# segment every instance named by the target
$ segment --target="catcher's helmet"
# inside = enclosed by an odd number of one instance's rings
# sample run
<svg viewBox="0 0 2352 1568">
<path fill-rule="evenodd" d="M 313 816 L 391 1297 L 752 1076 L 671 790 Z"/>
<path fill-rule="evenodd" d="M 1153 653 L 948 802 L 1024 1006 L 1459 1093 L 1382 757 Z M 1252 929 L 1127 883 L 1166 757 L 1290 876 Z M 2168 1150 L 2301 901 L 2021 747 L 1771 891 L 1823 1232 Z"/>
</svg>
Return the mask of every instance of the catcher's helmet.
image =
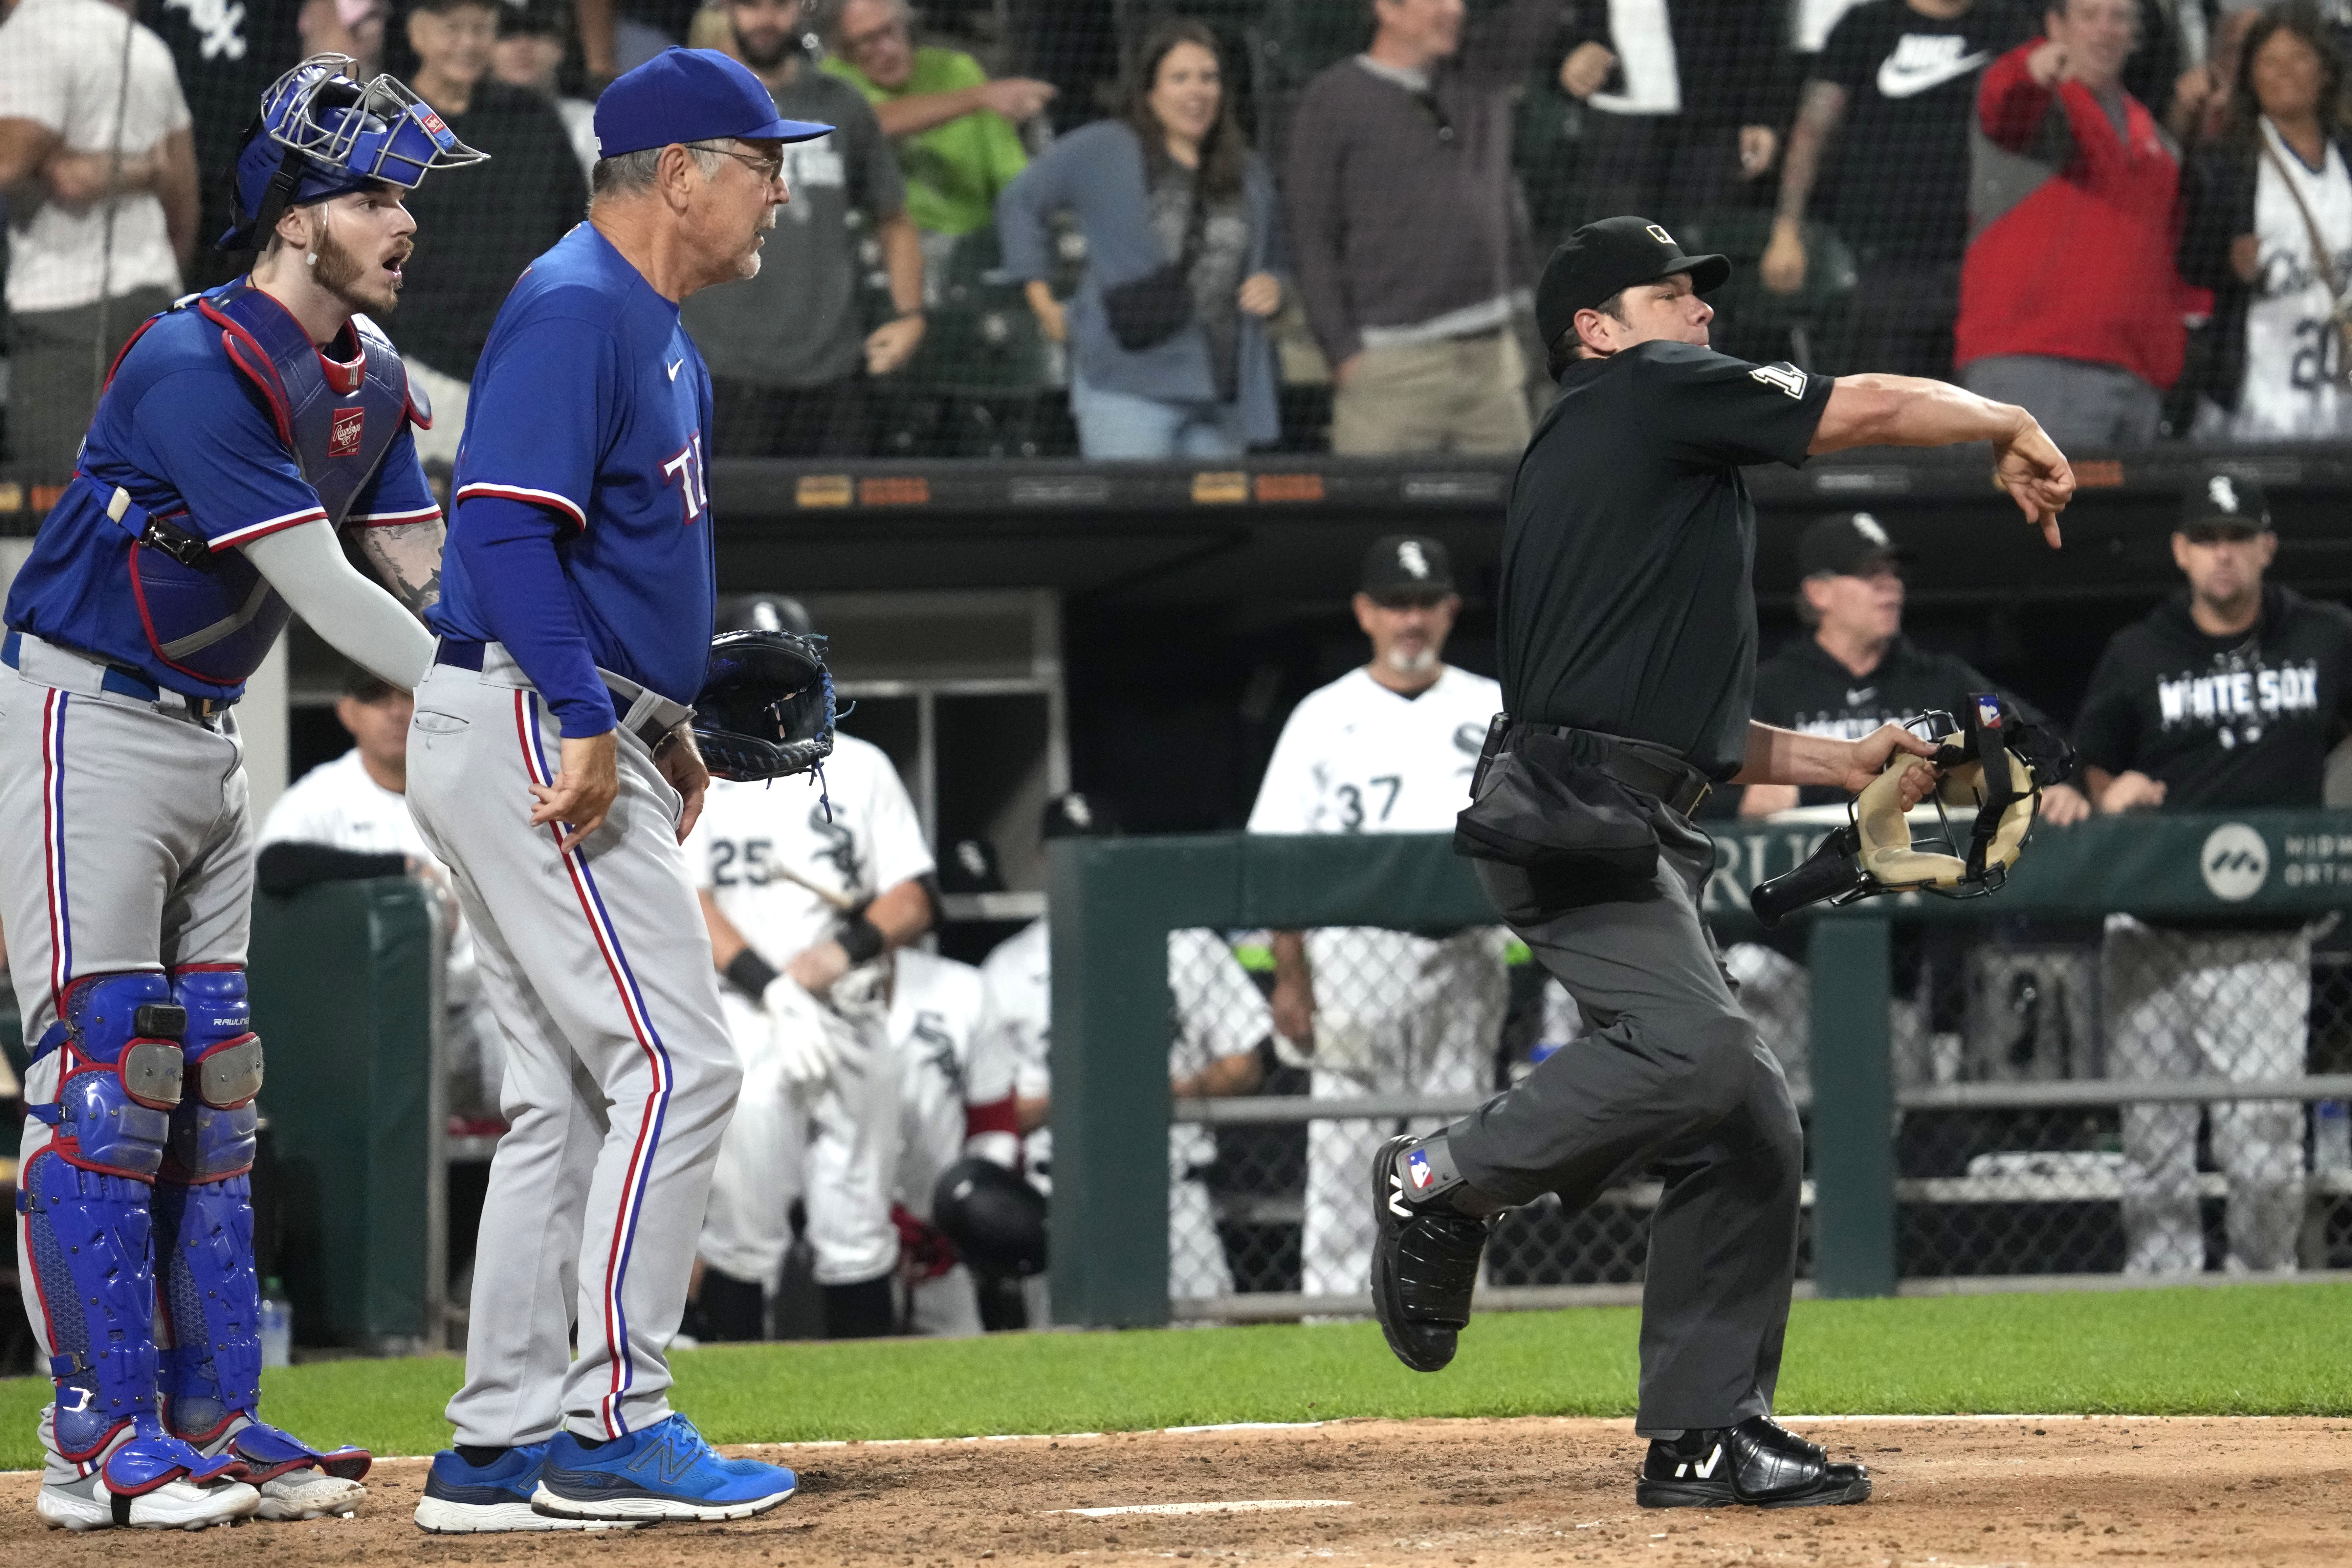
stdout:
<svg viewBox="0 0 2352 1568">
<path fill-rule="evenodd" d="M 258 113 L 245 132 L 230 179 L 235 224 L 216 242 L 223 250 L 259 248 L 288 207 L 315 202 L 382 182 L 412 190 L 429 170 L 475 163 L 488 156 L 459 141 L 434 110 L 396 78 L 382 73 L 362 85 L 349 74 L 357 62 L 341 54 L 314 55 L 282 76 L 263 95 Z"/>
</svg>

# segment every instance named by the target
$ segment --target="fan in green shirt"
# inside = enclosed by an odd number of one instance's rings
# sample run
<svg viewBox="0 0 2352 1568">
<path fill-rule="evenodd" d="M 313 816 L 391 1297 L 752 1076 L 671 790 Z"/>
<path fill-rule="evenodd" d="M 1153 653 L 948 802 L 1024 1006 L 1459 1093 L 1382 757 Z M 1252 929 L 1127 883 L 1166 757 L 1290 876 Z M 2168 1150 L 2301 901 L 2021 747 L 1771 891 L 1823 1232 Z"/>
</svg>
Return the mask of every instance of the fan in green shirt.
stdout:
<svg viewBox="0 0 2352 1568">
<path fill-rule="evenodd" d="M 906 9 L 899 0 L 845 0 L 834 25 L 833 53 L 822 68 L 856 88 L 873 106 L 885 132 L 891 137 L 907 184 L 907 213 L 919 230 L 960 236 L 991 223 L 996 195 L 1026 165 L 1026 154 L 1014 126 L 1040 111 L 1056 90 L 1049 84 L 1020 78 L 992 81 L 977 60 L 961 51 L 912 45 Z"/>
</svg>

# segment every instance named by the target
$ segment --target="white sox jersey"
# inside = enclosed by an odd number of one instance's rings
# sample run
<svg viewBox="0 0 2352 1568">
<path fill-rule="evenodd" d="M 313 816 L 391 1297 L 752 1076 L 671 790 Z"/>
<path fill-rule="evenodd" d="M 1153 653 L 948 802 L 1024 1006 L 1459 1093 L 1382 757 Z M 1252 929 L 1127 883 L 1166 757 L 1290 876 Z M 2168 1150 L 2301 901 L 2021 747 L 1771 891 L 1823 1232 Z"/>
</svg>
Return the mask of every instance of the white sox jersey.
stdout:
<svg viewBox="0 0 2352 1568">
<path fill-rule="evenodd" d="M 1490 679 L 1448 666 L 1434 684 L 1412 699 L 1390 691 L 1360 668 L 1301 700 L 1287 720 L 1271 758 L 1247 825 L 1252 833 L 1451 832 L 1456 814 L 1467 804 L 1469 781 L 1492 716 L 1503 708 L 1500 687 Z"/>
<path fill-rule="evenodd" d="M 777 968 L 832 932 L 839 915 L 834 904 L 782 874 L 783 868 L 858 903 L 934 868 L 912 802 L 887 754 L 870 742 L 840 734 L 824 772 L 830 817 L 816 788 L 797 778 L 767 784 L 714 781 L 688 848 L 698 886 L 710 891 L 720 910 L 763 960 Z"/>
<path fill-rule="evenodd" d="M 899 1202 L 919 1217 L 929 1220 L 937 1179 L 963 1154 L 967 1086 L 976 1042 L 990 1027 L 985 983 L 978 968 L 909 947 L 896 952 L 887 1029 L 902 1071 L 901 1108 L 904 1140 L 899 1166 Z"/>
</svg>

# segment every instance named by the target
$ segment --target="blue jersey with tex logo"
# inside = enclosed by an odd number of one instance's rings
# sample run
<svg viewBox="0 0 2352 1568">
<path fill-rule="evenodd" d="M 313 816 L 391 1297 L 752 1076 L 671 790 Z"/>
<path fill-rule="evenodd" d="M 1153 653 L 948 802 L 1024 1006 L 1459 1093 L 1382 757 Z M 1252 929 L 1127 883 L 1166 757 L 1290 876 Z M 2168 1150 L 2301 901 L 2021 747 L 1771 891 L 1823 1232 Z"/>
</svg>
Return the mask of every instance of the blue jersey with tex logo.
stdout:
<svg viewBox="0 0 2352 1568">
<path fill-rule="evenodd" d="M 79 471 L 98 483 L 74 485 L 43 521 L 31 553 L 7 595 L 6 625 L 137 673 L 154 685 L 196 698 L 233 701 L 243 694 L 243 681 L 205 679 L 180 657 L 158 593 L 184 589 L 194 579 L 187 570 L 152 557 L 134 569 L 132 538 L 105 514 L 105 498 L 120 486 L 141 509 L 208 542 L 215 559 L 195 572 L 229 579 L 229 595 L 248 620 L 268 610 L 269 595 L 235 550 L 286 528 L 331 520 L 253 381 L 233 365 L 223 345 L 223 324 L 190 305 L 156 317 L 121 359 L 95 411 L 80 456 Z M 404 420 L 373 475 L 361 485 L 339 521 L 352 527 L 427 521 L 438 514 Z"/>
<path fill-rule="evenodd" d="M 624 676 L 682 703 L 694 700 L 706 673 L 715 600 L 715 563 L 703 458 L 712 400 L 708 369 L 679 323 L 679 312 L 592 226 L 583 222 L 530 266 L 504 302 L 477 368 L 457 467 L 441 597 L 426 621 L 446 637 L 504 643 L 572 737 L 611 729 L 614 708 L 595 668 Z"/>
</svg>

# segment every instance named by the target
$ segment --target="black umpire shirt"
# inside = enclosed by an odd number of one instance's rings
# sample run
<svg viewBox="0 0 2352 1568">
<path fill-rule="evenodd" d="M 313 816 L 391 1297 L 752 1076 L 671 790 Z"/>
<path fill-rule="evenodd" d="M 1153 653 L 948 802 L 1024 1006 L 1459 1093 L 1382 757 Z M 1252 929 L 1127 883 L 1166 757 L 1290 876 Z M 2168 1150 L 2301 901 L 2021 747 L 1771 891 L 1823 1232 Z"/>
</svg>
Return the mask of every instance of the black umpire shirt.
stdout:
<svg viewBox="0 0 2352 1568">
<path fill-rule="evenodd" d="M 1956 655 L 1927 651 L 1897 633 L 1868 676 L 1856 677 L 1809 635 L 1793 641 L 1758 666 L 1751 717 L 1765 723 L 1806 733 L 1851 740 L 1865 737 L 1888 721 L 1899 722 L 1933 709 L 1964 716 L 1971 693 L 1998 692 L 2027 724 L 2046 723 L 2040 711 L 1993 683 Z M 1834 786 L 1806 786 L 1801 793 L 1801 805 L 1843 804 L 1849 794 Z"/>
<path fill-rule="evenodd" d="M 1654 341 L 1601 360 L 1579 361 L 1562 378 L 1562 394 L 1541 422 L 1515 475 L 1504 542 L 1498 610 L 1499 671 L 1507 711 L 1522 721 L 1570 726 L 1670 746 L 1719 782 L 1744 763 L 1758 636 L 1751 577 L 1756 514 L 1738 467 L 1769 460 L 1801 466 L 1833 382 L 1782 363 L 1759 366 L 1690 344 Z"/>
<path fill-rule="evenodd" d="M 2272 584 L 2263 591 L 2262 616 L 2250 631 L 2232 637 L 2210 637 L 2195 626 L 2185 589 L 2111 640 L 2095 670 L 2077 723 L 2076 745 L 2083 764 L 2115 773 L 2137 770 L 2167 785 L 2166 809 L 2192 811 L 2273 806 L 2313 808 L 2322 805 L 2326 758 L 2352 719 L 2352 617 L 2340 606 L 2310 600 Z"/>
</svg>

